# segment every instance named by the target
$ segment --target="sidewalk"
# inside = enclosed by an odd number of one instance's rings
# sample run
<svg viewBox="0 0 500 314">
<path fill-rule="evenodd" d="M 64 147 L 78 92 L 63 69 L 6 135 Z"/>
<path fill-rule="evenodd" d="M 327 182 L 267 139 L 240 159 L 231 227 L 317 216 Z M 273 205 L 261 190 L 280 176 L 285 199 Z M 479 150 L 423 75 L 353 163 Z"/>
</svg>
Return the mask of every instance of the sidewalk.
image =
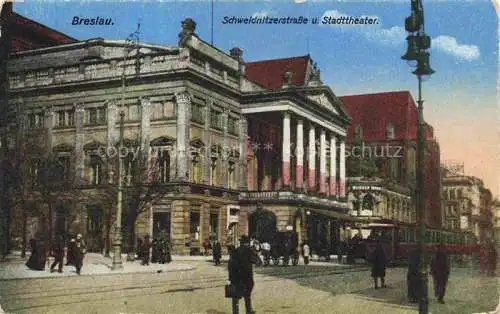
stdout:
<svg viewBox="0 0 500 314">
<path fill-rule="evenodd" d="M 126 261 L 126 253 L 122 257 L 123 268 L 119 270 L 111 270 L 112 258 L 105 258 L 102 254 L 94 253 L 87 253 L 85 257 L 80 275 L 102 275 L 111 274 L 160 272 L 185 271 L 195 269 L 195 266 L 179 263 L 173 256 L 173 262 L 168 264 L 160 264 L 152 263 L 147 266 L 141 265 L 140 261 Z M 64 266 L 63 273 L 54 272 L 52 274 L 49 269 L 50 265 L 46 266 L 44 271 L 31 270 L 24 265 L 30 255 L 27 255 L 26 259 L 22 259 L 19 252 L 15 252 L 8 256 L 4 261 L 0 263 L 0 280 L 34 278 L 78 276 L 74 266 Z M 51 263 L 54 258 L 50 258 Z"/>
</svg>

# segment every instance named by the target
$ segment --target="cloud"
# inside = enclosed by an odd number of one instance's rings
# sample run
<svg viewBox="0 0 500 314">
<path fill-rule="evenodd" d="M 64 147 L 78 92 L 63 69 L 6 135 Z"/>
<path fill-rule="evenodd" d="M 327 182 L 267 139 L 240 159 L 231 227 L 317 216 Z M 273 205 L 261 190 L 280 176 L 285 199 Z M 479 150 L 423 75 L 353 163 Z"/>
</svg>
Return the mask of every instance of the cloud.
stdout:
<svg viewBox="0 0 500 314">
<path fill-rule="evenodd" d="M 440 35 L 432 40 L 432 47 L 461 59 L 469 61 L 479 59 L 480 55 L 480 51 L 478 46 L 474 45 L 459 44 L 455 38 L 450 36 Z"/>
<path fill-rule="evenodd" d="M 377 24 L 327 24 L 341 31 L 355 32 L 365 37 L 367 40 L 387 45 L 399 45 L 406 42 L 407 33 L 403 26 L 394 26 L 389 28 L 385 28 L 382 26 L 381 19 L 377 16 L 362 15 L 360 16 L 353 16 L 355 18 L 365 19 L 365 17 L 376 19 Z M 431 47 L 437 50 L 455 57 L 461 60 L 470 61 L 479 59 L 480 55 L 480 51 L 479 47 L 475 45 L 459 44 L 454 37 L 444 35 L 440 35 L 432 39 L 431 43 Z M 330 17 L 334 19 L 351 16 L 336 10 L 329 10 L 324 12 L 321 18 L 321 22 L 326 17 Z"/>
<path fill-rule="evenodd" d="M 256 13 L 252 14 L 252 17 L 259 18 L 261 18 L 266 17 L 270 15 L 270 12 L 268 11 L 262 10 L 264 11 L 254 12 Z"/>
</svg>

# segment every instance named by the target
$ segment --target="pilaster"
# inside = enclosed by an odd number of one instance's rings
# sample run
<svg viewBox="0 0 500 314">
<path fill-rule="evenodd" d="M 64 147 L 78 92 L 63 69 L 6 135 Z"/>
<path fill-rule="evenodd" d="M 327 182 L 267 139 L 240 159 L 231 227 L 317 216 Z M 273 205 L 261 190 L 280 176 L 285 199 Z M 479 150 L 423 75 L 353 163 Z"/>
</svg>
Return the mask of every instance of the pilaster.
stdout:
<svg viewBox="0 0 500 314">
<path fill-rule="evenodd" d="M 46 134 L 46 153 L 50 155 L 52 151 L 53 145 L 53 128 L 55 124 L 55 115 L 54 111 L 52 107 L 48 107 L 45 111 L 45 120 L 44 122 Z"/>
<path fill-rule="evenodd" d="M 202 203 L 200 207 L 200 234 L 201 244 L 210 236 L 209 232 L 210 220 L 210 203 Z"/>
<path fill-rule="evenodd" d="M 84 183 L 85 175 L 85 163 L 84 140 L 85 142 L 84 133 L 84 122 L 85 108 L 83 103 L 79 103 L 75 105 L 75 125 L 76 129 L 75 144 L 75 180 L 77 185 Z"/>
<path fill-rule="evenodd" d="M 172 245 L 173 253 L 181 255 L 189 255 L 191 249 L 185 244 L 188 242 L 190 233 L 190 205 L 189 201 L 180 200 L 176 200 L 172 202 L 171 220 L 172 240 Z"/>
<path fill-rule="evenodd" d="M 326 169 L 326 134 L 325 130 L 321 130 L 320 137 L 320 180 L 319 184 L 320 188 L 320 193 L 325 194 L 326 194 L 326 178 L 327 174 Z"/>
<path fill-rule="evenodd" d="M 339 168 L 340 174 L 340 186 L 339 193 L 341 197 L 345 197 L 346 195 L 346 175 L 345 154 L 345 139 L 342 139 L 340 145 L 340 164 Z"/>
<path fill-rule="evenodd" d="M 118 113 L 116 103 L 115 101 L 111 101 L 107 103 L 107 147 L 117 147 L 119 136 L 119 130 L 116 126 L 117 122 L 117 115 Z M 114 171 L 112 166 L 112 161 L 110 158 L 108 161 L 108 173 L 109 183 L 113 185 Z"/>
<path fill-rule="evenodd" d="M 223 137 L 222 152 L 219 153 L 219 159 L 221 162 L 220 185 L 225 188 L 228 188 L 228 171 L 229 167 L 228 162 L 229 147 L 228 142 L 228 122 L 229 110 L 225 109 L 222 113 L 221 118 L 222 119 Z"/>
<path fill-rule="evenodd" d="M 248 132 L 248 123 L 247 119 L 243 116 L 241 116 L 239 122 L 239 162 L 238 175 L 239 189 L 244 190 L 248 190 L 248 177 L 247 179 L 248 173 L 248 139 L 249 141 Z"/>
<path fill-rule="evenodd" d="M 190 169 L 190 159 L 188 155 L 189 151 L 189 140 L 190 136 L 189 132 L 191 115 L 191 96 L 186 92 L 175 94 L 177 105 L 177 118 L 176 141 L 176 179 L 178 181 L 188 181 L 189 178 L 188 169 Z"/>
<path fill-rule="evenodd" d="M 205 146 L 203 152 L 203 176 L 202 176 L 204 184 L 209 185 L 210 183 L 210 178 L 211 156 L 211 149 L 210 126 L 210 116 L 211 104 L 207 104 L 204 108 L 203 113 L 204 123 L 204 127 L 202 135 L 203 139 L 202 139 Z"/>
<path fill-rule="evenodd" d="M 140 146 L 142 161 L 145 162 L 149 160 L 150 135 L 150 117 L 151 103 L 149 98 L 140 98 L 141 112 L 141 116 L 140 135 L 141 141 Z"/>
</svg>

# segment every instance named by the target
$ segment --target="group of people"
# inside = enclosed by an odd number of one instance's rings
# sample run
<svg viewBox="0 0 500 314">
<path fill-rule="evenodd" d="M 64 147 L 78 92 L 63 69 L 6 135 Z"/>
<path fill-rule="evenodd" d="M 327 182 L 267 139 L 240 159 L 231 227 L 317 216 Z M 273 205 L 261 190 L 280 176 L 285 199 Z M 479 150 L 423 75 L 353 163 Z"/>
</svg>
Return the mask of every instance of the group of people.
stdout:
<svg viewBox="0 0 500 314">
<path fill-rule="evenodd" d="M 149 265 L 150 261 L 150 249 L 152 249 L 151 260 L 152 263 L 158 263 L 163 264 L 172 262 L 171 251 L 171 247 L 170 243 L 167 238 L 162 237 L 156 238 L 151 241 L 149 235 L 146 235 L 143 240 L 139 238 L 137 240 L 137 257 L 141 262 L 141 264 L 145 266 Z"/>
<path fill-rule="evenodd" d="M 449 258 L 444 249 L 444 245 L 439 245 L 437 250 L 430 263 L 430 268 L 434 286 L 434 293 L 439 303 L 444 303 L 444 298 L 449 275 L 450 273 L 450 263 Z M 422 295 L 421 287 L 420 262 L 420 250 L 418 249 L 410 253 L 407 275 L 407 292 L 408 300 L 412 303 L 416 303 Z M 372 268 L 371 273 L 374 283 L 375 289 L 382 288 L 386 288 L 385 281 L 387 258 L 383 246 L 379 241 L 371 257 Z M 380 278 L 380 286 L 377 284 Z"/>
<path fill-rule="evenodd" d="M 59 235 L 50 245 L 47 240 L 42 237 L 38 237 L 30 240 L 31 254 L 26 264 L 29 269 L 42 271 L 45 270 L 45 266 L 50 255 L 55 258 L 50 267 L 50 271 L 54 273 L 56 266 L 59 273 L 63 273 L 63 268 L 65 252 L 65 242 L 63 236 Z M 77 234 L 76 238 L 72 238 L 68 244 L 66 256 L 66 266 L 75 266 L 77 274 L 80 274 L 83 264 L 84 256 L 86 253 L 86 246 L 81 234 Z"/>
</svg>

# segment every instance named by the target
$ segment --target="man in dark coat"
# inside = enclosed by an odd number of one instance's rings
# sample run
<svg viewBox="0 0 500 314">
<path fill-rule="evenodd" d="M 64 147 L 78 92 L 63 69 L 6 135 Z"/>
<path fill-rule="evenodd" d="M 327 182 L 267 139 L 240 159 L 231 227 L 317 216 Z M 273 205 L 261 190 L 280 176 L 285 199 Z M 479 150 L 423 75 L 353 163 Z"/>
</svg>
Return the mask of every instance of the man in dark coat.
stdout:
<svg viewBox="0 0 500 314">
<path fill-rule="evenodd" d="M 31 254 L 28 260 L 25 265 L 32 270 L 44 270 L 45 266 L 45 260 L 42 256 L 42 245 L 43 243 L 32 238 L 30 241 L 31 253 Z"/>
<path fill-rule="evenodd" d="M 233 314 L 239 314 L 239 300 L 242 296 L 245 301 L 246 314 L 250 314 L 255 313 L 252 308 L 251 301 L 251 294 L 254 286 L 253 273 L 253 266 L 257 261 L 258 255 L 257 257 L 250 246 L 250 242 L 248 236 L 242 236 L 240 240 L 240 247 L 232 251 L 230 260 L 228 265 L 229 275 L 229 279 L 232 285 L 235 285 L 238 297 L 232 299 L 232 308 Z"/>
<path fill-rule="evenodd" d="M 78 234 L 76 239 L 75 242 L 75 265 L 77 274 L 80 275 L 81 269 L 83 265 L 83 260 L 86 253 L 86 246 L 81 234 Z"/>
<path fill-rule="evenodd" d="M 410 253 L 409 258 L 407 276 L 407 284 L 408 294 L 407 294 L 409 302 L 414 303 L 418 302 L 420 295 L 421 284 L 420 271 L 420 251 L 421 250 L 417 249 Z"/>
<path fill-rule="evenodd" d="M 432 259 L 431 264 L 431 272 L 434 282 L 434 287 L 435 295 L 439 303 L 444 303 L 443 298 L 444 298 L 446 286 L 448 279 L 450 271 L 450 264 L 448 256 L 445 251 L 443 244 L 439 245 L 434 258 Z"/>
<path fill-rule="evenodd" d="M 380 278 L 382 288 L 386 288 L 385 283 L 386 265 L 387 261 L 385 252 L 383 247 L 381 243 L 379 242 L 376 247 L 375 251 L 373 252 L 372 265 L 372 269 L 371 274 L 373 278 L 375 286 L 375 289 L 378 289 L 378 278 Z"/>
<path fill-rule="evenodd" d="M 53 244 L 52 249 L 52 254 L 54 257 L 54 261 L 50 267 L 50 271 L 53 272 L 55 271 L 55 267 L 58 266 L 58 272 L 62 274 L 64 255 L 64 241 L 63 237 L 61 235 L 57 236 Z"/>
<path fill-rule="evenodd" d="M 213 261 L 216 266 L 220 264 L 221 254 L 221 245 L 219 241 L 217 240 L 215 240 L 212 251 L 213 255 Z"/>
</svg>

